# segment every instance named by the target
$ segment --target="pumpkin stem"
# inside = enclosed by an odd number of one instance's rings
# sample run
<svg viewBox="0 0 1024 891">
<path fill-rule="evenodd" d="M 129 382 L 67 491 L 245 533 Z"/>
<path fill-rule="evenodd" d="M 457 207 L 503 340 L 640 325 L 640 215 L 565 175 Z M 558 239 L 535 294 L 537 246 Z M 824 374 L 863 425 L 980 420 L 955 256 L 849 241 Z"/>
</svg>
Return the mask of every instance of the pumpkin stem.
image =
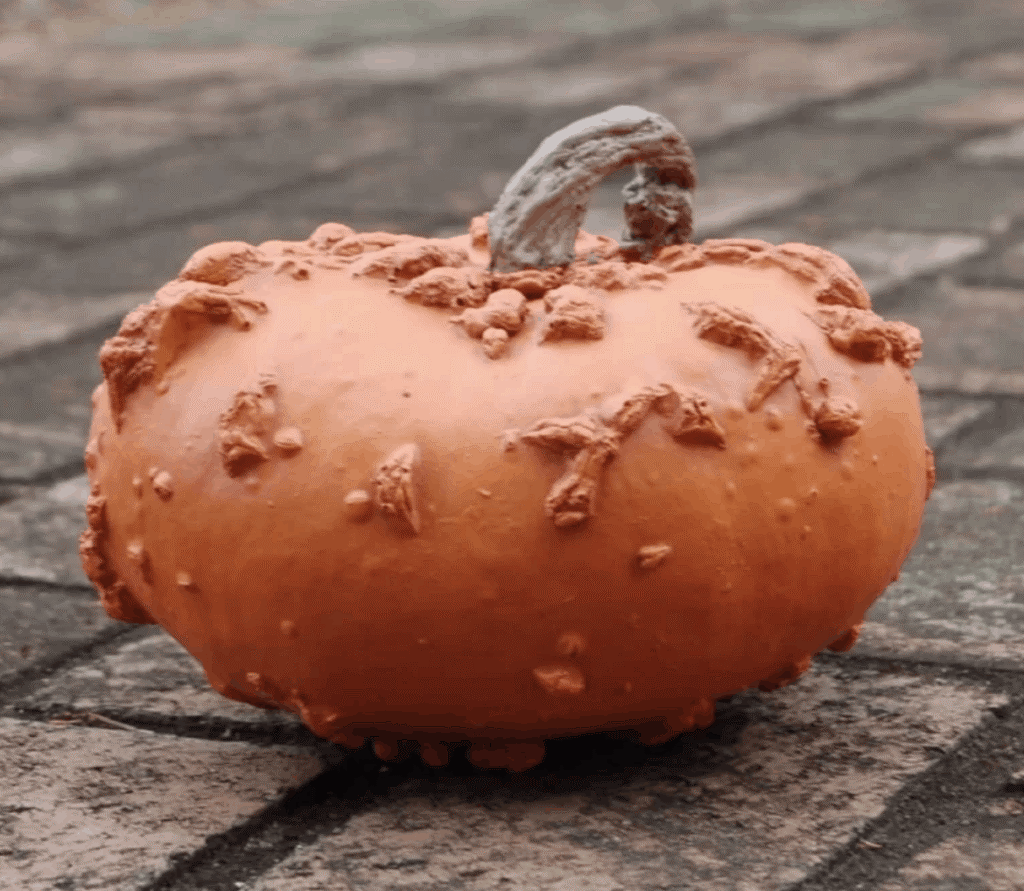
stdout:
<svg viewBox="0 0 1024 891">
<path fill-rule="evenodd" d="M 575 258 L 574 244 L 592 192 L 604 177 L 633 163 L 638 174 L 623 190 L 628 237 L 621 247 L 647 260 L 660 246 L 683 243 L 692 232 L 692 190 L 696 185 L 696 161 L 687 141 L 665 117 L 636 106 L 618 106 L 568 125 L 547 138 L 509 181 L 488 219 L 492 273 L 566 265 Z"/>
</svg>

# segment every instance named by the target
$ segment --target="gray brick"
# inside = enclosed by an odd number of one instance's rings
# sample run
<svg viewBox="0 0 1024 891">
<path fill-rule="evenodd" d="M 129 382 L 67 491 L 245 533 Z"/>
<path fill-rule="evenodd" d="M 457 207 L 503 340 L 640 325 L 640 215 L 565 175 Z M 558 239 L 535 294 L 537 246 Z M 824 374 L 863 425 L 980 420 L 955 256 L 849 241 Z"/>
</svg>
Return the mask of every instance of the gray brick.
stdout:
<svg viewBox="0 0 1024 891">
<path fill-rule="evenodd" d="M 112 163 L 130 161 L 144 157 L 175 142 L 175 137 L 153 133 L 92 132 L 66 125 L 49 125 L 41 128 L 28 128 L 0 133 L 0 188 L 7 188 L 24 182 L 48 177 L 65 176 L 87 169 Z"/>
<path fill-rule="evenodd" d="M 73 297 L 37 293 L 23 289 L 0 299 L 0 361 L 15 353 L 63 342 L 93 329 L 118 323 L 128 311 L 152 298 L 152 293 L 139 291 L 118 294 L 88 295 Z"/>
<path fill-rule="evenodd" d="M 979 399 L 967 399 L 957 396 L 935 396 L 926 394 L 921 397 L 922 412 L 928 445 L 935 450 L 966 427 L 981 419 L 990 417 L 995 409 L 995 401 Z"/>
<path fill-rule="evenodd" d="M 309 891 L 350 887 L 573 888 L 642 891 L 664 888 L 746 888 L 771 891 L 796 883 L 855 837 L 908 778 L 922 771 L 1003 699 L 973 685 L 893 674 L 847 672 L 832 665 L 817 667 L 795 685 L 773 694 L 746 694 L 721 707 L 720 734 L 684 737 L 639 765 L 581 782 L 585 764 L 551 774 L 545 784 L 526 775 L 513 784 L 457 776 L 402 784 L 314 843 L 303 845 L 259 879 L 242 886 L 249 891 Z"/>
<path fill-rule="evenodd" d="M 1024 488 L 1002 480 L 976 480 L 940 483 L 932 493 L 919 539 L 899 578 L 873 606 L 856 652 L 1018 668 L 1024 656 L 1024 548 L 1020 534 L 1024 518 Z"/>
<path fill-rule="evenodd" d="M 321 769 L 316 757 L 300 749 L 163 737 L 140 731 L 102 730 L 0 719 L 0 801 L 6 813 L 0 836 L 5 865 L 0 877 L 2 891 L 51 891 L 59 887 L 138 889 L 172 865 L 172 856 L 192 853 L 211 835 L 225 831 L 257 814 L 289 790 L 313 778 Z"/>
<path fill-rule="evenodd" d="M 834 119 L 842 123 L 877 121 L 909 121 L 954 127 L 973 127 L 987 125 L 1014 124 L 1024 118 L 1024 89 L 983 83 L 965 76 L 936 77 L 926 82 L 903 88 L 869 99 L 840 106 L 832 112 Z"/>
<path fill-rule="evenodd" d="M 22 424 L 11 424 L 0 421 L 0 482 L 10 483 L 31 482 L 45 475 L 81 465 L 85 439 L 83 435 Z"/>
<path fill-rule="evenodd" d="M 928 151 L 948 139 L 948 134 L 935 128 L 907 126 L 892 127 L 888 125 L 844 127 L 814 123 L 780 125 L 758 135 L 731 140 L 725 147 L 700 154 L 698 164 L 701 182 L 698 193 L 706 182 L 734 176 L 768 176 L 785 177 L 819 187 L 852 182 L 864 173 Z M 685 134 L 686 121 L 677 123 Z"/>
<path fill-rule="evenodd" d="M 915 277 L 947 268 L 982 253 L 987 247 L 987 240 L 982 236 L 963 233 L 927 234 L 876 229 L 867 231 L 855 232 L 825 243 L 826 247 L 848 261 L 862 278 L 869 292 L 874 295 L 891 289 Z"/>
<path fill-rule="evenodd" d="M 1024 369 L 1021 365 L 1021 357 L 1024 353 L 1024 333 L 1019 322 L 1024 309 L 1024 290 L 965 287 L 945 280 L 927 293 L 923 292 L 913 304 L 902 303 L 889 314 L 920 328 L 924 342 L 924 354 L 913 373 L 920 385 L 927 388 L 952 388 L 967 393 L 1024 393 Z"/>
<path fill-rule="evenodd" d="M 59 436 L 74 435 L 85 437 L 91 416 L 90 395 L 102 379 L 97 353 L 104 340 L 118 330 L 116 321 L 107 326 L 92 329 L 69 341 L 22 352 L 0 363 L 0 415 L 6 424 L 46 428 Z"/>
<path fill-rule="evenodd" d="M 917 855 L 910 864 L 900 870 L 897 878 L 881 885 L 878 891 L 930 891 L 942 887 L 961 889 L 983 889 L 987 891 L 1019 891 L 1024 873 L 1024 843 L 1017 829 L 1010 828 L 996 831 L 987 837 L 965 834 L 951 838 Z"/>
<path fill-rule="evenodd" d="M 970 466 L 976 469 L 989 471 L 996 476 L 1001 470 L 1024 471 L 1024 429 L 1018 429 L 999 437 L 979 454 Z"/>
<path fill-rule="evenodd" d="M 694 236 L 697 240 L 716 234 L 729 232 L 733 228 L 755 217 L 762 216 L 799 203 L 810 191 L 811 185 L 790 178 L 756 175 L 736 176 L 704 183 L 695 197 L 695 224 Z"/>
<path fill-rule="evenodd" d="M 35 686 L 16 705 L 48 710 L 62 709 L 72 712 L 142 713 L 170 718 L 190 717 L 238 722 L 264 727 L 296 726 L 299 720 L 288 712 L 266 710 L 227 699 L 212 689 L 200 664 L 179 644 L 162 630 L 154 629 L 151 634 L 111 647 L 88 662 L 56 672 Z"/>
<path fill-rule="evenodd" d="M 726 147 L 699 157 L 700 184 L 695 194 L 695 240 L 721 233 L 732 234 L 750 220 L 797 204 L 815 190 L 852 182 L 870 170 L 925 151 L 947 138 L 936 130 L 904 128 L 898 131 L 888 128 L 822 128 L 816 125 L 793 125 L 773 129 L 766 133 L 733 141 Z M 621 230 L 621 185 L 608 179 L 595 194 L 589 212 L 604 235 Z M 678 121 L 679 127 L 686 134 L 688 121 Z M 767 240 L 779 242 L 788 239 L 769 235 Z"/>
<path fill-rule="evenodd" d="M 169 93 L 191 89 L 213 82 L 249 78 L 266 79 L 300 61 L 301 55 L 292 49 L 266 44 L 254 53 L 251 47 L 149 47 L 142 49 L 104 46 L 76 41 L 65 54 L 47 53 L 45 45 L 40 47 L 46 60 L 58 70 L 40 71 L 43 76 L 59 77 L 63 87 L 74 97 L 78 105 L 99 100 L 139 103 L 146 100 L 162 98 Z"/>
<path fill-rule="evenodd" d="M 991 256 L 980 258 L 976 261 L 968 264 L 958 273 L 961 279 L 974 283 L 1001 285 L 1017 285 L 1024 288 L 1024 241 L 1012 241 L 1008 246 Z"/>
<path fill-rule="evenodd" d="M 455 76 L 485 70 L 527 64 L 566 45 L 568 35 L 564 32 L 538 35 L 469 38 L 457 41 L 429 41 L 394 43 L 377 43 L 326 59 L 315 59 L 298 66 L 299 71 L 289 71 L 289 82 L 316 80 L 325 83 L 352 84 L 430 84 Z"/>
<path fill-rule="evenodd" d="M 305 239 L 326 217 L 279 213 L 276 200 L 266 210 L 256 209 L 221 215 L 190 223 L 149 228 L 129 236 L 73 249 L 47 251 L 41 254 L 34 269 L 17 277 L 16 284 L 44 295 L 60 294 L 89 297 L 96 294 L 123 292 L 148 292 L 147 301 L 155 290 L 174 277 L 195 250 L 216 240 L 240 240 L 255 244 L 272 238 Z"/>
<path fill-rule="evenodd" d="M 784 1 L 770 4 L 735 5 L 728 12 L 728 22 L 742 30 L 757 33 L 817 34 L 862 28 L 878 27 L 897 21 L 905 10 L 891 0 L 868 3 L 851 3 L 844 0 L 827 0 L 811 4 Z"/>
<path fill-rule="evenodd" d="M 70 239 L 88 239 L 129 227 L 135 228 L 191 212 L 197 213 L 228 205 L 295 178 L 296 173 L 282 167 L 275 175 L 265 172 L 257 173 L 239 166 L 236 160 L 215 151 L 166 160 L 135 170 L 123 171 L 96 179 L 86 184 L 63 187 L 41 187 L 18 192 L 0 200 L 1 226 L 9 232 L 25 235 L 54 234 Z"/>
<path fill-rule="evenodd" d="M 97 598 L 75 592 L 36 585 L 0 585 L 0 683 L 37 664 L 63 655 L 95 639 L 118 624 L 109 618 L 100 606 Z"/>
<path fill-rule="evenodd" d="M 959 157 L 965 160 L 982 164 L 1007 161 L 1018 162 L 1024 162 L 1024 127 L 1020 127 L 1007 133 L 976 140 L 966 143 L 958 152 Z"/>
<path fill-rule="evenodd" d="M 825 215 L 835 224 L 855 228 L 957 233 L 962 232 L 988 233 L 1005 231 L 1014 219 L 1024 216 L 1024 188 L 1019 171 L 1001 168 L 965 167 L 938 161 L 875 178 L 844 191 L 834 200 L 823 200 L 808 207 L 807 213 Z"/>
<path fill-rule="evenodd" d="M 97 178 L 80 185 L 28 189 L 0 199 L 0 229 L 19 235 L 55 234 L 71 239 L 93 239 L 104 233 L 136 228 L 189 214 L 202 215 L 292 183 L 300 183 L 308 176 L 336 171 L 358 159 L 411 145 L 411 135 L 402 125 L 377 116 L 349 119 L 343 127 L 322 127 L 312 132 L 296 128 L 212 143 L 202 150 Z"/>
<path fill-rule="evenodd" d="M 666 64 L 646 64 L 641 57 L 628 64 L 590 63 L 558 69 L 535 68 L 514 73 L 489 74 L 474 78 L 449 90 L 444 97 L 452 102 L 519 105 L 527 107 L 582 106 L 593 102 L 624 103 L 639 101 L 647 91 L 661 91 L 664 79 L 673 66 Z"/>
<path fill-rule="evenodd" d="M 192 14 L 182 13 L 161 19 L 139 15 L 117 29 L 98 29 L 97 37 L 107 43 L 140 46 L 165 45 L 276 45 L 314 49 L 339 45 L 365 45 L 375 41 L 408 40 L 490 30 L 509 34 L 562 32 L 582 36 L 608 36 L 644 27 L 656 27 L 685 14 L 698 14 L 715 7 L 709 0 L 636 4 L 623 11 L 604 6 L 583 6 L 564 0 L 546 3 L 528 1 L 486 0 L 469 4 L 455 0 L 440 0 L 427 5 L 409 4 L 400 0 L 351 0 L 342 7 L 303 0 L 291 3 L 271 6 L 255 11 L 249 7 L 220 7 L 198 14 L 186 3 Z"/>
<path fill-rule="evenodd" d="M 85 475 L 53 485 L 40 493 L 0 505 L 0 579 L 17 579 L 91 588 L 81 567 L 78 555 L 78 537 L 85 527 L 84 505 L 89 493 Z"/>
<path fill-rule="evenodd" d="M 32 256 L 32 252 L 25 243 L 21 243 L 15 242 L 9 239 L 0 238 L 0 268 L 19 265 L 29 260 Z"/>
<path fill-rule="evenodd" d="M 877 299 L 908 281 L 965 263 L 987 250 L 989 242 L 984 236 L 967 233 L 929 233 L 875 229 L 851 229 L 841 220 L 832 219 L 824 208 L 813 212 L 803 213 L 791 220 L 783 217 L 777 221 L 737 226 L 730 234 L 736 237 L 761 239 L 776 244 L 794 241 L 822 246 L 838 254 L 848 261 L 862 279 L 869 292 Z"/>
<path fill-rule="evenodd" d="M 718 137 L 734 129 L 770 119 L 804 103 L 837 98 L 854 91 L 900 78 L 943 55 L 944 47 L 935 37 L 896 25 L 891 28 L 849 33 L 832 42 L 816 43 L 771 38 L 760 40 L 761 47 L 707 75 L 669 85 L 649 99 L 651 107 L 681 125 L 689 138 L 697 141 Z"/>
</svg>

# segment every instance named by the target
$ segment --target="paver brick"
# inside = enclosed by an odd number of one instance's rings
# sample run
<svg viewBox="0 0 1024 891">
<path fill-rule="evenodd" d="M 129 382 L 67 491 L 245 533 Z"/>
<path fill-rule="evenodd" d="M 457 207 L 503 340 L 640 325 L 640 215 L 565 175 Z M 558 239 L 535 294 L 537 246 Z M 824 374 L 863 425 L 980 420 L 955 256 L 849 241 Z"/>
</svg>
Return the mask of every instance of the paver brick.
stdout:
<svg viewBox="0 0 1024 891">
<path fill-rule="evenodd" d="M 1005 434 L 999 437 L 980 453 L 970 465 L 974 469 L 990 471 L 994 475 L 1009 469 L 1019 472 L 1024 470 L 1024 427 Z"/>
<path fill-rule="evenodd" d="M 984 418 L 990 418 L 997 407 L 993 400 L 963 398 L 958 396 L 936 396 L 925 393 L 921 397 L 921 405 L 927 443 L 933 450 L 937 450 L 946 442 L 962 430 Z"/>
<path fill-rule="evenodd" d="M 876 0 L 870 3 L 854 2 L 847 0 L 826 0 L 812 4 L 782 0 L 782 2 L 753 4 L 731 9 L 728 14 L 728 21 L 738 28 L 759 33 L 781 32 L 812 35 L 882 25 L 898 20 L 907 10 L 893 0 Z"/>
<path fill-rule="evenodd" d="M 925 153 L 948 140 L 948 134 L 936 128 L 882 125 L 847 127 L 812 122 L 780 125 L 748 137 L 737 137 L 721 148 L 701 153 L 698 158 L 699 193 L 706 181 L 739 175 L 756 176 L 778 176 L 796 179 L 818 187 L 851 183 L 870 171 Z M 685 135 L 686 121 L 680 121 L 679 126 Z"/>
<path fill-rule="evenodd" d="M 27 261 L 31 258 L 32 253 L 27 244 L 16 242 L 6 238 L 0 238 L 0 269 L 6 267 L 19 265 Z"/>
<path fill-rule="evenodd" d="M 848 670 L 821 664 L 794 685 L 771 695 L 744 694 L 723 707 L 716 732 L 686 736 L 607 776 L 589 774 L 585 761 L 504 778 L 482 775 L 410 781 L 360 808 L 344 825 L 295 852 L 261 877 L 243 886 L 248 891 L 325 891 L 336 887 L 371 888 L 585 888 L 632 891 L 660 888 L 771 891 L 800 880 L 877 816 L 901 783 L 924 769 L 1002 699 L 974 686 L 900 674 Z"/>
<path fill-rule="evenodd" d="M 922 289 L 914 303 L 901 302 L 890 314 L 917 327 L 921 331 L 924 343 L 923 357 L 914 370 L 915 378 L 922 387 L 956 389 L 971 393 L 1009 393 L 1024 394 L 1024 332 L 1019 322 L 1024 309 L 1024 290 L 960 286 L 948 280 L 928 290 Z"/>
<path fill-rule="evenodd" d="M 279 199 L 275 198 L 264 210 L 257 199 L 247 203 L 247 210 L 215 215 L 197 222 L 153 226 L 124 237 L 65 249 L 50 249 L 40 254 L 33 270 L 6 277 L 17 287 L 30 288 L 39 294 L 91 295 L 117 292 L 150 291 L 150 299 L 155 290 L 174 277 L 195 250 L 214 241 L 239 240 L 254 244 L 273 238 L 304 240 L 325 218 L 321 215 L 311 216 L 300 213 L 283 213 L 278 211 Z"/>
<path fill-rule="evenodd" d="M 0 362 L 16 353 L 59 343 L 94 329 L 117 322 L 133 308 L 152 299 L 152 293 L 136 292 L 68 297 L 60 295 L 44 295 L 23 289 L 0 298 Z"/>
<path fill-rule="evenodd" d="M 142 731 L 97 730 L 0 718 L 0 807 L 4 818 L 0 828 L 0 845 L 6 865 L 0 873 L 0 889 L 7 891 L 52 891 L 56 888 L 105 889 L 139 889 L 171 865 L 172 855 L 192 853 L 209 835 L 224 831 L 253 816 L 288 791 L 313 778 L 321 769 L 318 758 L 302 749 L 166 737 Z"/>
<path fill-rule="evenodd" d="M 675 85 L 670 81 L 664 92 L 651 96 L 650 107 L 681 125 L 690 140 L 700 141 L 721 136 L 728 131 L 778 116 L 800 104 L 830 99 L 906 76 L 918 67 L 943 55 L 943 41 L 933 35 L 894 28 L 855 32 L 824 44 L 777 39 L 704 77 Z"/>
<path fill-rule="evenodd" d="M 939 271 L 976 256 L 987 250 L 988 242 L 983 236 L 957 232 L 934 234 L 873 229 L 850 233 L 826 243 L 827 248 L 845 259 L 857 271 L 871 295 L 877 295 L 919 276 Z"/>
<path fill-rule="evenodd" d="M 988 837 L 967 834 L 951 838 L 917 855 L 910 864 L 900 870 L 896 880 L 884 882 L 878 891 L 936 891 L 940 889 L 977 889 L 987 891 L 1019 891 L 1024 885 L 1024 843 L 1017 828 L 1009 828 L 995 831 Z"/>
<path fill-rule="evenodd" d="M 913 659 L 920 658 L 979 665 L 995 665 L 1018 669 L 1024 659 L 1024 549 L 1019 531 L 1024 525 L 1024 487 L 1004 480 L 964 480 L 937 484 L 928 503 L 921 534 L 899 577 L 870 610 L 856 652 Z"/>
<path fill-rule="evenodd" d="M 85 435 L 91 416 L 90 399 L 93 391 L 102 378 L 97 353 L 104 340 L 116 332 L 117 324 L 92 328 L 67 341 L 21 352 L 0 363 L 0 415 L 5 423 L 43 427 L 62 433 Z"/>
<path fill-rule="evenodd" d="M 709 180 L 703 179 L 694 196 L 695 224 L 691 241 L 697 241 L 724 232 L 755 217 L 770 213 L 799 202 L 808 192 L 809 186 L 801 179 L 758 174 L 749 174 L 745 176 L 734 175 Z M 589 232 L 621 239 L 624 227 L 622 186 L 626 183 L 621 177 L 608 177 L 592 194 L 583 228 Z"/>
<path fill-rule="evenodd" d="M 884 307 L 886 313 L 894 311 L 887 297 L 890 292 L 913 279 L 942 271 L 977 257 L 988 249 L 989 241 L 985 236 L 965 232 L 929 233 L 875 229 L 852 229 L 844 221 L 831 218 L 823 209 L 816 209 L 790 218 L 780 213 L 777 219 L 737 226 L 730 234 L 735 237 L 760 239 L 776 245 L 792 241 L 820 245 L 844 258 L 860 276 L 876 305 Z"/>
<path fill-rule="evenodd" d="M 49 124 L 0 133 L 0 189 L 34 180 L 71 174 L 116 163 L 132 162 L 153 154 L 159 149 L 175 143 L 176 137 L 168 134 L 131 132 L 113 130 L 97 131 L 66 124 Z"/>
<path fill-rule="evenodd" d="M 1017 123 L 1024 118 L 1024 88 L 980 81 L 965 74 L 949 76 L 939 76 L 925 82 L 898 88 L 882 95 L 840 106 L 829 112 L 836 121 L 844 123 L 888 120 L 893 121 L 905 120 L 960 128 Z"/>
<path fill-rule="evenodd" d="M 118 624 L 107 617 L 96 598 L 77 592 L 37 585 L 0 585 L 0 683 L 37 664 L 63 655 L 113 629 Z"/>
<path fill-rule="evenodd" d="M 32 482 L 48 475 L 81 467 L 85 437 L 76 433 L 23 424 L 11 424 L 0 421 L 0 483 L 21 483 Z"/>
<path fill-rule="evenodd" d="M 92 588 L 83 572 L 78 555 L 78 537 L 85 527 L 84 506 L 89 494 L 88 482 L 84 475 L 53 485 L 41 493 L 28 496 L 0 505 L 0 579 L 13 579 Z"/>
<path fill-rule="evenodd" d="M 980 163 L 990 163 L 1007 161 L 1018 162 L 1024 162 L 1024 125 L 1006 133 L 971 141 L 965 144 L 960 150 L 958 154 L 964 160 Z"/>
<path fill-rule="evenodd" d="M 87 663 L 77 664 L 53 673 L 19 700 L 16 705 L 49 711 L 134 713 L 171 718 L 194 717 L 209 721 L 221 720 L 261 727 L 298 726 L 299 720 L 289 712 L 262 709 L 228 699 L 212 689 L 199 662 L 163 630 L 152 629 L 150 633 L 125 642 L 115 643 Z"/>
<path fill-rule="evenodd" d="M 808 207 L 808 212 L 825 214 L 835 223 L 857 228 L 886 229 L 931 232 L 972 232 L 985 233 L 1006 231 L 1015 219 L 1024 216 L 1024 189 L 1019 172 L 1011 169 L 959 165 L 943 161 L 935 161 L 921 166 L 880 176 L 844 191 L 834 200 L 822 200 Z"/>
<path fill-rule="evenodd" d="M 17 192 L 0 200 L 1 227 L 19 235 L 54 234 L 73 239 L 93 239 L 104 233 L 136 228 L 190 213 L 202 215 L 213 209 L 232 206 L 247 198 L 298 181 L 311 174 L 333 172 L 362 157 L 410 145 L 409 136 L 400 125 L 376 117 L 347 120 L 345 127 L 322 128 L 313 132 L 283 131 L 209 145 L 203 153 L 193 153 L 163 160 L 133 170 L 121 171 L 73 186 L 36 188 Z"/>
<path fill-rule="evenodd" d="M 1024 287 L 1024 241 L 1012 242 L 1000 251 L 968 264 L 959 272 L 959 278 L 966 282 L 990 285 L 1011 285 Z"/>
<path fill-rule="evenodd" d="M 340 83 L 427 84 L 472 72 L 528 63 L 565 45 L 567 36 L 543 35 L 465 38 L 458 41 L 431 41 L 373 44 L 327 59 L 315 59 L 305 64 L 321 79 Z M 288 80 L 295 82 L 294 74 Z"/>
<path fill-rule="evenodd" d="M 560 106 L 581 106 L 596 102 L 627 104 L 639 101 L 649 91 L 660 92 L 663 81 L 673 66 L 667 63 L 651 64 L 644 60 L 641 49 L 631 62 L 613 63 L 590 63 L 555 69 L 536 68 L 512 74 L 506 73 L 480 76 L 451 88 L 444 97 L 450 101 L 478 104 L 514 104 L 531 107 Z"/>
</svg>

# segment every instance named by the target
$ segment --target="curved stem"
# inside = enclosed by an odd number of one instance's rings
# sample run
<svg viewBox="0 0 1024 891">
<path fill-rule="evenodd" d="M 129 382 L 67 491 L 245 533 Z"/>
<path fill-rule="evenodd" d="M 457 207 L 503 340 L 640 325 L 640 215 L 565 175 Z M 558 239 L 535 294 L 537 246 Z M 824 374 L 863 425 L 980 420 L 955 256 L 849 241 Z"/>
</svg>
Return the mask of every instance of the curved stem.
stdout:
<svg viewBox="0 0 1024 891">
<path fill-rule="evenodd" d="M 629 237 L 622 247 L 650 256 L 659 246 L 684 242 L 692 231 L 692 190 L 696 185 L 696 162 L 688 143 L 665 117 L 635 106 L 619 106 L 575 122 L 549 136 L 509 181 L 488 219 L 491 250 L 491 271 L 500 272 L 564 265 L 575 259 L 574 244 L 592 192 L 604 177 L 631 164 L 638 165 L 637 176 L 624 188 L 626 221 Z"/>
</svg>

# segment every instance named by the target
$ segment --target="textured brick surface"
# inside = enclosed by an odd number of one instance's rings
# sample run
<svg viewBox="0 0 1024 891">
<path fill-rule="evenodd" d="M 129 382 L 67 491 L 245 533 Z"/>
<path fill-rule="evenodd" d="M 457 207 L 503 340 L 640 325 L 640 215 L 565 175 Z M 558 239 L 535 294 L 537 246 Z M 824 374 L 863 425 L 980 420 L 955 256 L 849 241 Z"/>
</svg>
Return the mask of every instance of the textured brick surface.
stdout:
<svg viewBox="0 0 1024 891">
<path fill-rule="evenodd" d="M 750 694 L 728 705 L 716 736 L 685 737 L 646 762 L 603 777 L 587 777 L 585 765 L 556 774 L 545 786 L 532 779 L 450 778 L 409 784 L 355 815 L 341 828 L 312 845 L 305 846 L 248 888 L 252 891 L 324 891 L 348 880 L 353 888 L 598 888 L 610 891 L 722 888 L 780 889 L 806 876 L 809 870 L 881 812 L 887 797 L 908 777 L 922 770 L 998 702 L 978 688 L 906 676 L 820 667 L 791 688 L 768 695 Z"/>
<path fill-rule="evenodd" d="M 140 159 L 175 142 L 175 137 L 166 134 L 121 132 L 62 124 L 18 129 L 0 133 L 0 188 L 48 176 L 65 175 L 82 170 Z"/>
<path fill-rule="evenodd" d="M 0 585 L 0 683 L 43 661 L 54 659 L 85 643 L 95 640 L 98 634 L 116 627 L 101 608 L 97 598 L 86 593 L 77 592 L 71 594 L 66 590 L 37 585 Z"/>
<path fill-rule="evenodd" d="M 295 726 L 299 720 L 289 713 L 262 709 L 225 698 L 211 688 L 199 663 L 163 630 L 154 629 L 151 634 L 106 648 L 103 654 L 86 664 L 78 664 L 52 674 L 19 701 L 19 705 L 48 710 L 134 712 L 173 718 L 192 716 L 215 722 L 219 720 L 246 723 L 256 726 Z"/>
<path fill-rule="evenodd" d="M 231 208 L 248 198 L 301 180 L 305 176 L 339 169 L 359 158 L 408 145 L 409 137 L 402 128 L 378 117 L 350 120 L 344 128 L 321 128 L 300 139 L 265 134 L 216 146 L 209 153 L 185 155 L 89 181 L 85 184 L 60 188 L 44 187 L 23 191 L 0 201 L 0 228 L 19 235 L 52 234 L 72 239 L 94 238 L 106 232 L 138 228 L 160 220 L 179 218 L 184 212 L 206 212 L 212 209 Z"/>
<path fill-rule="evenodd" d="M 959 889 L 983 889 L 987 891 L 1020 891 L 1024 874 L 1024 845 L 1018 828 L 996 830 L 990 837 L 964 836 L 950 839 L 920 854 L 906 867 L 901 870 L 897 880 L 884 883 L 878 891 L 933 891 L 940 888 Z"/>
<path fill-rule="evenodd" d="M 956 127 L 1009 124 L 1018 123 L 1024 116 L 1024 87 L 1010 85 L 985 83 L 965 74 L 938 77 L 859 102 L 847 104 L 833 112 L 835 119 L 843 123 L 885 120 L 890 121 L 911 121 Z"/>
<path fill-rule="evenodd" d="M 97 328 L 108 328 L 118 323 L 128 311 L 153 298 L 149 292 L 135 292 L 77 297 L 43 295 L 22 289 L 0 300 L 0 362 L 15 353 L 62 342 Z"/>
<path fill-rule="evenodd" d="M 1006 470 L 1017 471 L 1024 471 L 1024 429 L 1017 429 L 998 438 L 987 447 L 980 451 L 975 460 L 970 463 L 972 467 L 979 470 L 988 470 L 995 473 Z"/>
<path fill-rule="evenodd" d="M 1024 488 L 1002 480 L 972 480 L 939 484 L 932 493 L 927 509 L 921 535 L 897 582 L 891 585 L 871 610 L 857 652 L 896 655 L 904 658 L 929 657 L 1018 668 L 1024 659 L 1024 541 L 1019 534 L 1024 522 Z"/>
<path fill-rule="evenodd" d="M 970 399 L 954 396 L 943 396 L 923 395 L 921 400 L 927 443 L 934 450 L 965 428 L 983 418 L 990 417 L 997 407 L 992 400 Z"/>
<path fill-rule="evenodd" d="M 901 305 L 894 315 L 920 328 L 926 344 L 924 356 L 914 373 L 920 385 L 933 388 L 955 389 L 971 393 L 1001 393 L 1024 394 L 1024 331 L 1019 323 L 1024 308 L 1024 290 L 965 287 L 945 283 L 920 296 L 914 303 Z"/>
<path fill-rule="evenodd" d="M 29 425 L 0 422 L 0 482 L 32 482 L 50 474 L 63 472 L 81 467 L 84 445 L 84 437 L 78 433 L 51 429 Z"/>
<path fill-rule="evenodd" d="M 21 579 L 85 587 L 91 587 L 81 567 L 77 551 L 78 537 L 85 527 L 84 506 L 89 493 L 86 477 L 80 476 L 56 484 L 38 494 L 28 495 L 0 506 L 0 579 Z"/>
<path fill-rule="evenodd" d="M 879 29 L 854 33 L 826 43 L 800 43 L 779 38 L 760 41 L 757 49 L 723 66 L 709 77 L 669 84 L 650 98 L 651 107 L 675 121 L 682 122 L 689 137 L 695 140 L 710 139 L 740 127 L 776 117 L 800 102 L 825 99 L 905 75 L 942 53 L 942 41 L 934 36 L 897 29 Z"/>
<path fill-rule="evenodd" d="M 0 418 L 5 424 L 26 425 L 45 428 L 63 434 L 79 434 L 84 438 L 91 415 L 90 398 L 96 386 L 102 379 L 97 353 L 104 340 L 116 332 L 119 322 L 112 322 L 107 326 L 91 328 L 68 341 L 20 353 L 0 363 Z"/>
<path fill-rule="evenodd" d="M 210 836 L 251 817 L 283 793 L 316 776 L 321 766 L 314 756 L 298 750 L 164 737 L 144 731 L 120 731 L 46 725 L 0 718 L 0 806 L 4 813 L 0 839 L 6 867 L 0 872 L 0 887 L 6 891 L 52 891 L 56 888 L 140 888 L 170 865 L 171 855 L 189 852 Z"/>
<path fill-rule="evenodd" d="M 944 269 L 966 259 L 976 256 L 986 249 L 987 241 L 983 236 L 965 234 L 955 231 L 945 234 L 926 234 L 875 229 L 851 234 L 828 243 L 828 248 L 845 259 L 854 267 L 871 293 L 884 291 L 918 276 Z"/>
<path fill-rule="evenodd" d="M 1024 188 L 1018 171 L 1000 168 L 976 168 L 968 177 L 964 168 L 945 163 L 935 162 L 905 171 L 882 176 L 844 192 L 837 201 L 829 203 L 828 218 L 836 224 L 870 228 L 933 232 L 980 232 L 1004 231 L 1013 220 L 1024 214 Z M 820 207 L 811 206 L 808 212 L 817 213 Z"/>
<path fill-rule="evenodd" d="M 989 163 L 1005 161 L 1020 162 L 1024 161 L 1024 127 L 1020 127 L 1009 132 L 966 143 L 960 151 L 958 156 L 969 161 L 979 163 Z"/>
</svg>

